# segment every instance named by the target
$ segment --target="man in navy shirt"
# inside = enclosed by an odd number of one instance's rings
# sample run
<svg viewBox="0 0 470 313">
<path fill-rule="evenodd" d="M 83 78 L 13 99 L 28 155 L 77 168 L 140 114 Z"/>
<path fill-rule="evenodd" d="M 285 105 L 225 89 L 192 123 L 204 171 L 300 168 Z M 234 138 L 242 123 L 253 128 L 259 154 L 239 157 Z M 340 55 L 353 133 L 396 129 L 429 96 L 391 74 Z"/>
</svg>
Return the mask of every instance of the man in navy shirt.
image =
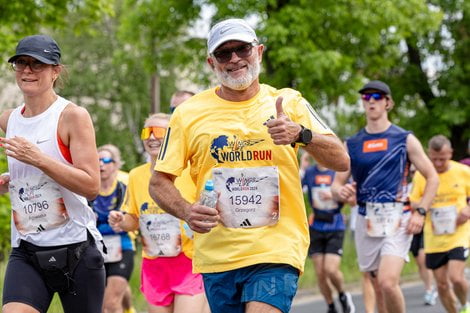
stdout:
<svg viewBox="0 0 470 313">
<path fill-rule="evenodd" d="M 319 165 L 314 165 L 307 168 L 302 179 L 302 185 L 307 191 L 310 206 L 311 206 L 313 213 L 309 219 L 310 243 L 308 254 L 312 259 L 317 277 L 319 288 L 328 306 L 328 313 L 337 313 L 330 284 L 337 290 L 343 313 L 352 313 L 356 311 L 350 294 L 344 291 L 344 282 L 343 275 L 339 267 L 343 251 L 343 242 L 345 229 L 345 225 L 341 209 L 343 204 L 333 200 L 330 188 L 334 178 L 335 172 Z"/>
<path fill-rule="evenodd" d="M 388 113 L 394 105 L 389 86 L 381 81 L 370 81 L 359 90 L 366 116 L 367 125 L 345 142 L 351 159 L 351 170 L 346 172 L 338 172 L 333 183 L 332 190 L 336 200 L 342 201 L 356 194 L 358 206 L 358 213 L 355 235 L 359 267 L 361 271 L 370 273 L 374 285 L 379 313 L 405 313 L 404 297 L 399 285 L 399 279 L 404 264 L 408 259 L 408 253 L 413 234 L 421 231 L 426 213 L 430 206 L 439 184 L 437 174 L 417 138 L 410 132 L 392 124 L 388 117 Z M 416 168 L 427 180 L 425 192 L 416 210 L 411 213 L 407 194 L 404 191 L 407 184 L 410 164 L 414 164 Z M 348 180 L 351 174 L 356 185 L 349 184 Z"/>
</svg>

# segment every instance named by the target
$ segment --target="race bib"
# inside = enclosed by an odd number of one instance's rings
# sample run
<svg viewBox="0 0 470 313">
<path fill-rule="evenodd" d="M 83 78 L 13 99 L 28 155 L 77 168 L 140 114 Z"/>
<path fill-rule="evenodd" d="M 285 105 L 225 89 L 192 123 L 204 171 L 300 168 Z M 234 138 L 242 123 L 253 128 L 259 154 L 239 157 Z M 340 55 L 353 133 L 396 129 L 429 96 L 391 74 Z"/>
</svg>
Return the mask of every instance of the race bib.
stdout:
<svg viewBox="0 0 470 313">
<path fill-rule="evenodd" d="M 107 263 L 113 263 L 118 262 L 122 260 L 122 253 L 121 236 L 119 235 L 106 235 L 104 236 L 103 237 L 103 241 L 105 245 L 107 250 L 107 254 L 103 254 L 104 262 Z"/>
<path fill-rule="evenodd" d="M 367 202 L 366 205 L 367 234 L 371 237 L 386 237 L 394 234 L 399 229 L 401 217 L 403 212 L 403 204 L 395 202 L 383 203 L 375 203 Z"/>
<path fill-rule="evenodd" d="M 59 227 L 67 223 L 69 218 L 59 186 L 57 183 L 45 174 L 20 179 L 16 179 L 9 182 L 9 190 L 11 201 L 14 222 L 17 229 L 22 235 L 39 232 Z"/>
<path fill-rule="evenodd" d="M 433 233 L 436 235 L 452 234 L 456 231 L 457 209 L 455 206 L 445 206 L 447 207 L 434 208 L 430 208 Z"/>
<path fill-rule="evenodd" d="M 319 210 L 330 210 L 338 208 L 338 203 L 332 199 L 325 199 L 325 194 L 330 194 L 331 196 L 331 190 L 330 186 L 326 186 L 322 187 L 312 187 L 311 189 L 313 201 L 312 207 Z"/>
<path fill-rule="evenodd" d="M 218 201 L 218 207 L 220 211 L 222 224 L 226 227 L 233 228 L 249 228 L 267 226 L 276 224 L 280 218 L 279 195 L 279 176 L 277 167 L 256 167 L 252 168 L 217 168 L 213 170 L 214 189 L 221 194 Z"/>
<path fill-rule="evenodd" d="M 147 255 L 151 257 L 173 257 L 178 255 L 182 251 L 181 240 L 180 221 L 175 217 L 167 213 L 163 213 L 161 214 L 142 214 L 139 219 L 140 229 L 143 239 L 143 248 Z"/>
</svg>

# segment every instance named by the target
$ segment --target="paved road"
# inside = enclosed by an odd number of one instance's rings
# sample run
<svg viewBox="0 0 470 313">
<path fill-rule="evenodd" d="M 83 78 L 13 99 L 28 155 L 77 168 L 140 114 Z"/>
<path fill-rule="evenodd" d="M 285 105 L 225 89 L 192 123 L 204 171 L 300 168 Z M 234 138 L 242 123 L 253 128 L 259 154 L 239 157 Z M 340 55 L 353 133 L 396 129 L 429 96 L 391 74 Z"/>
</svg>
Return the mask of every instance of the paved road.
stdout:
<svg viewBox="0 0 470 313">
<path fill-rule="evenodd" d="M 445 311 L 438 299 L 436 306 L 425 306 L 423 303 L 423 289 L 421 284 L 417 283 L 411 283 L 402 286 L 406 301 L 406 312 L 411 313 L 441 313 Z M 325 312 L 328 310 L 322 297 L 317 295 L 310 296 L 300 293 L 294 300 L 292 308 L 290 312 L 293 313 L 320 313 Z M 364 311 L 361 294 L 357 293 L 352 293 L 354 302 L 356 306 L 356 313 L 363 313 Z M 337 309 L 339 309 L 339 303 L 337 303 Z"/>
</svg>

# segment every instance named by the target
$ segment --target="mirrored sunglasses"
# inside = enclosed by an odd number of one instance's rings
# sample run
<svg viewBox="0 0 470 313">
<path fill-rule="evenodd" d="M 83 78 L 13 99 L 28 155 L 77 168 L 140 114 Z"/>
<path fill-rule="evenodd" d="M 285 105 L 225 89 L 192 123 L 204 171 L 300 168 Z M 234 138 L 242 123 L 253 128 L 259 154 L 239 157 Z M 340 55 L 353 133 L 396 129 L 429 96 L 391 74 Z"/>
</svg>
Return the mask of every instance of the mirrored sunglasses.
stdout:
<svg viewBox="0 0 470 313">
<path fill-rule="evenodd" d="M 160 127 L 145 127 L 144 129 L 143 127 L 141 134 L 141 138 L 142 140 L 146 140 L 149 139 L 151 133 L 157 139 L 165 138 L 164 137 L 166 132 L 166 128 Z"/>
<path fill-rule="evenodd" d="M 99 158 L 99 161 L 103 163 L 104 164 L 114 163 L 115 161 L 110 157 L 107 157 L 103 158 Z"/>
<path fill-rule="evenodd" d="M 232 58 L 232 54 L 235 52 L 236 55 L 240 58 L 246 58 L 252 55 L 252 48 L 257 44 L 254 42 L 250 43 L 248 43 L 243 45 L 228 49 L 222 49 L 214 51 L 212 54 L 216 59 L 218 63 L 225 63 L 229 62 Z"/>
<path fill-rule="evenodd" d="M 37 73 L 43 71 L 50 64 L 46 64 L 37 60 L 34 60 L 28 61 L 24 59 L 17 59 L 19 60 L 15 60 L 12 64 L 12 68 L 17 72 L 21 72 L 25 70 L 28 65 L 30 69 L 32 70 L 30 71 Z"/>
<path fill-rule="evenodd" d="M 382 99 L 386 97 L 384 94 L 380 93 L 365 93 L 361 95 L 361 98 L 366 101 L 368 101 L 372 98 L 377 101 Z"/>
</svg>

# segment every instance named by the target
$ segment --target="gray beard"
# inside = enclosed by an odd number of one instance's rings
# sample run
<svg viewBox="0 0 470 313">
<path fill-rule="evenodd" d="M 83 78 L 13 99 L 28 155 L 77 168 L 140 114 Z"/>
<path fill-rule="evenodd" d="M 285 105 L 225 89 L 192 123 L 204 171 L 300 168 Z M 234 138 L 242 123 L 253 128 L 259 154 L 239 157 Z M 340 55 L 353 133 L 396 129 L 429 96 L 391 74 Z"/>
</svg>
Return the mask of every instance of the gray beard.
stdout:
<svg viewBox="0 0 470 313">
<path fill-rule="evenodd" d="M 246 75 L 240 78 L 236 79 L 232 78 L 228 73 L 223 71 L 215 70 L 214 71 L 220 84 L 234 90 L 244 90 L 248 88 L 258 77 L 260 72 L 260 64 L 257 57 L 253 64 L 248 64 L 247 67 L 248 69 Z"/>
</svg>

